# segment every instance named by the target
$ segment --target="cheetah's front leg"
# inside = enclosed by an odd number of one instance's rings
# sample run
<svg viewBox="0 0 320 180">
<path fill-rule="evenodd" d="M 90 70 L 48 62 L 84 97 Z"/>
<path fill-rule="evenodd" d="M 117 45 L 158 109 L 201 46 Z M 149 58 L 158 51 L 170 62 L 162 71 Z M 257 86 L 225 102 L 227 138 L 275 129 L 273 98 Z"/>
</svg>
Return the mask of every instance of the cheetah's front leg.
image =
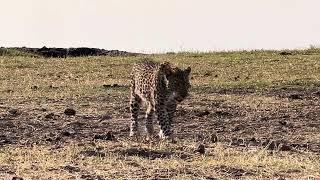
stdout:
<svg viewBox="0 0 320 180">
<path fill-rule="evenodd" d="M 139 131 L 138 116 L 139 114 L 141 101 L 140 98 L 133 94 L 131 94 L 130 101 L 130 105 L 131 119 L 130 130 L 130 137 L 134 136 L 138 136 L 140 135 Z"/>
<path fill-rule="evenodd" d="M 173 100 L 171 100 L 167 102 L 167 104 L 166 109 L 167 107 L 168 120 L 169 122 L 168 123 L 171 128 L 172 124 L 175 114 L 177 106 L 177 103 Z"/>
<path fill-rule="evenodd" d="M 160 105 L 159 103 L 160 106 L 156 106 L 157 116 L 158 114 L 158 119 L 160 127 L 159 137 L 162 139 L 170 139 L 172 137 L 171 124 L 169 120 L 167 111 L 163 104 Z"/>
<path fill-rule="evenodd" d="M 154 103 L 150 102 L 149 101 L 147 108 L 146 115 L 145 119 L 146 117 L 146 129 L 149 136 L 149 137 L 153 137 L 152 136 L 154 132 L 153 122 L 155 115 L 155 107 Z"/>
</svg>

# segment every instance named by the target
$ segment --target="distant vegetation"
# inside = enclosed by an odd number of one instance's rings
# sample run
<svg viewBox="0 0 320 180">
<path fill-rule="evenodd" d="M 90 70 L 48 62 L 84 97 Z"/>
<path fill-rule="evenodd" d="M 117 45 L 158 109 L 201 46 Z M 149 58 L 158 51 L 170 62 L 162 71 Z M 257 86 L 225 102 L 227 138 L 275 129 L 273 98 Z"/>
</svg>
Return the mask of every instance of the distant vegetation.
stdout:
<svg viewBox="0 0 320 180">
<path fill-rule="evenodd" d="M 38 57 L 42 57 L 51 58 L 49 57 L 58 58 L 74 57 L 91 56 L 130 56 L 138 54 L 136 53 L 132 53 L 124 51 L 114 50 L 109 50 L 94 48 L 83 47 L 77 48 L 48 48 L 44 46 L 45 47 L 39 48 L 17 47 L 7 48 L 1 47 L 0 50 L 0 55 L 5 56 L 3 55 L 12 56 L 25 56 Z"/>
<path fill-rule="evenodd" d="M 17 47 L 0 47 L 0 56 L 19 56 L 34 57 L 57 58 L 75 57 L 92 56 L 130 56 L 143 55 L 142 53 L 130 52 L 118 50 L 110 50 L 95 48 L 84 47 L 72 48 L 57 48 L 53 47 L 49 48 L 45 46 L 41 48 Z M 221 51 L 212 51 L 200 52 L 196 51 L 188 52 L 180 51 L 182 52 L 169 52 L 165 53 L 166 55 L 185 54 L 196 54 L 194 55 L 200 54 L 204 55 L 205 54 L 242 54 L 261 53 L 276 54 L 284 56 L 295 55 L 309 55 L 316 54 L 320 53 L 320 48 L 311 45 L 309 49 L 294 49 L 292 50 L 288 49 L 282 50 L 243 50 L 235 51 L 231 50 Z"/>
</svg>

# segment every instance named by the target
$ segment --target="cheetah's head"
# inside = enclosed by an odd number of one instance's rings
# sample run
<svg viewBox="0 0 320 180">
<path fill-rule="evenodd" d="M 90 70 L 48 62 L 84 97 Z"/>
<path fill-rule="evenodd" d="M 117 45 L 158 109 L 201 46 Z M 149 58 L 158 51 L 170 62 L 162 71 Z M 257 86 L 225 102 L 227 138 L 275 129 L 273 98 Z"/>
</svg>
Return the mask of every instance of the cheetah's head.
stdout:
<svg viewBox="0 0 320 180">
<path fill-rule="evenodd" d="M 188 95 L 189 89 L 191 86 L 189 81 L 189 77 L 191 70 L 191 68 L 189 67 L 183 70 L 179 68 L 172 66 L 170 63 L 166 62 L 161 65 L 168 81 L 168 88 L 171 93 L 171 97 L 175 100 L 179 102 L 183 101 Z"/>
</svg>

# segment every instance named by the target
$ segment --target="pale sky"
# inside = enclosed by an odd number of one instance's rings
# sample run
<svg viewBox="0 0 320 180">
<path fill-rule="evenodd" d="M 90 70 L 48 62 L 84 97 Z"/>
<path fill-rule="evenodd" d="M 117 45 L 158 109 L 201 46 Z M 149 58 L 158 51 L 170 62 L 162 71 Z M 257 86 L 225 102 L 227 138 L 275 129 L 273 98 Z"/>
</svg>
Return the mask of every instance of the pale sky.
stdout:
<svg viewBox="0 0 320 180">
<path fill-rule="evenodd" d="M 115 49 L 139 52 L 193 51 L 241 50 L 246 49 L 280 49 L 305 48 L 311 45 L 320 46 L 320 0 L 314 0 L 0 0 L 0 46 L 57 47 L 94 47 L 108 49 Z"/>
</svg>

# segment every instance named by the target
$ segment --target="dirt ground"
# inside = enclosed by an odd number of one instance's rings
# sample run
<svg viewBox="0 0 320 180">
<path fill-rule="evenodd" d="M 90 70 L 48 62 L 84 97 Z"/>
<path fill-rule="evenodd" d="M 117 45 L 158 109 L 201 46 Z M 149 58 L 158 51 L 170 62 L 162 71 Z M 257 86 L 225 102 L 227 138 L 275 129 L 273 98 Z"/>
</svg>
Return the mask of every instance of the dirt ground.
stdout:
<svg viewBox="0 0 320 180">
<path fill-rule="evenodd" d="M 320 137 L 319 133 L 320 123 L 320 91 L 311 91 L 301 90 L 283 89 L 260 93 L 254 93 L 239 91 L 220 91 L 203 94 L 202 92 L 193 92 L 191 96 L 179 106 L 174 124 L 174 129 L 177 141 L 185 141 L 200 142 L 206 145 L 219 142 L 231 148 L 249 149 L 258 147 L 276 151 L 287 151 L 295 153 L 309 152 L 315 155 L 320 155 Z M 49 145 L 50 147 L 61 148 L 73 142 L 91 144 L 97 141 L 125 141 L 128 137 L 129 127 L 128 97 L 126 92 L 120 93 L 111 93 L 107 96 L 97 97 L 81 97 L 76 100 L 68 99 L 50 99 L 26 100 L 12 104 L 12 102 L 1 101 L 0 108 L 0 146 L 13 145 L 17 147 L 39 145 Z M 161 152 L 142 149 L 127 149 L 120 152 L 128 156 L 142 156 L 153 159 L 167 156 L 169 152 Z M 230 167 L 221 166 L 216 169 L 234 178 L 245 176 L 241 169 L 230 169 Z M 88 156 L 98 153 L 94 151 L 84 155 Z M 9 170 L 0 166 L 0 171 Z M 9 171 L 14 172 L 14 168 Z"/>
<path fill-rule="evenodd" d="M 245 92 L 214 92 L 207 94 L 195 93 L 179 106 L 174 123 L 174 129 L 177 139 L 189 139 L 200 138 L 210 140 L 209 135 L 216 135 L 220 142 L 225 142 L 237 146 L 244 146 L 272 141 L 288 145 L 289 150 L 301 149 L 320 154 L 320 146 L 319 131 L 320 125 L 320 91 L 279 90 L 260 94 Z M 66 142 L 74 140 L 91 142 L 110 131 L 116 139 L 127 138 L 129 131 L 129 120 L 128 97 L 125 93 L 121 94 L 110 94 L 104 97 L 86 97 L 77 99 L 80 103 L 67 108 L 71 100 L 47 99 L 46 103 L 31 101 L 15 102 L 18 104 L 9 104 L 1 101 L 0 110 L 0 129 L 1 145 L 10 144 L 22 145 L 39 144 L 52 144 Z M 67 115 L 66 109 L 75 110 L 75 115 Z M 248 104 L 254 99 L 259 102 Z"/>
</svg>

